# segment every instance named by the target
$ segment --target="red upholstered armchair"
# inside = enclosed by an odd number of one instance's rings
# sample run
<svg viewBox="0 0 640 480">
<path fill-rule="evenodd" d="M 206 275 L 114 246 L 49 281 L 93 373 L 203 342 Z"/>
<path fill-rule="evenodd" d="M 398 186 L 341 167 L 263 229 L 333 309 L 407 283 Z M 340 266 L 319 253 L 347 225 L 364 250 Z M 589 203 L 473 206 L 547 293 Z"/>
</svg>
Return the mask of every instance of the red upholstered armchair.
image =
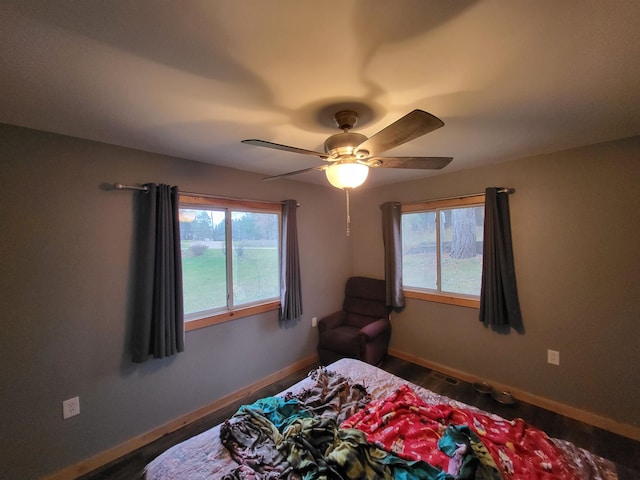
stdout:
<svg viewBox="0 0 640 480">
<path fill-rule="evenodd" d="M 386 304 L 386 289 L 384 280 L 361 277 L 352 277 L 347 280 L 343 309 L 320 319 L 318 323 L 319 335 L 318 351 L 320 363 L 325 365 L 344 357 L 355 358 L 374 365 L 378 364 L 386 354 L 391 334 L 390 309 Z"/>
</svg>

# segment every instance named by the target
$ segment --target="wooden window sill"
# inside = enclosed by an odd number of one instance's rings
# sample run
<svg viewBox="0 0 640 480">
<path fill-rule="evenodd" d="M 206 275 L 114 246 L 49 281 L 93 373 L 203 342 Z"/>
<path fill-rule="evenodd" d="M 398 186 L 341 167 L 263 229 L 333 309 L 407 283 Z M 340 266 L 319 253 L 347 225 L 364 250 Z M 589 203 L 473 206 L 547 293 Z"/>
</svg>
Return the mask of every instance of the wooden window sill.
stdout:
<svg viewBox="0 0 640 480">
<path fill-rule="evenodd" d="M 254 305 L 247 307 L 228 311 L 202 318 L 186 321 L 185 322 L 185 331 L 190 331 L 210 326 L 241 318 L 280 309 L 280 301 L 275 301 L 258 305 Z"/>
<path fill-rule="evenodd" d="M 438 294 L 423 292 L 404 290 L 404 294 L 406 298 L 409 298 L 423 300 L 439 303 L 443 303 L 447 304 L 479 309 L 480 305 L 480 300 L 471 298 L 442 294 Z"/>
</svg>

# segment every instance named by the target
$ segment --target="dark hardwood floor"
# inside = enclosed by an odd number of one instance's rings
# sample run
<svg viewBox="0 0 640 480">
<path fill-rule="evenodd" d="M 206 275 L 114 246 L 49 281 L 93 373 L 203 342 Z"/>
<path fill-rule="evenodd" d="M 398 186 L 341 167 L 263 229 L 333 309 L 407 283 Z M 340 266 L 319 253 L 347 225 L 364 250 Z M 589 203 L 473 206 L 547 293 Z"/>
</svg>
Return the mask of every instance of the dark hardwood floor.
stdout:
<svg viewBox="0 0 640 480">
<path fill-rule="evenodd" d="M 379 366 L 385 370 L 416 384 L 470 405 L 492 412 L 508 419 L 519 417 L 547 432 L 550 436 L 567 440 L 582 448 L 615 462 L 617 466 L 619 480 L 640 480 L 640 442 L 635 441 L 612 433 L 522 402 L 517 402 L 513 405 L 503 405 L 495 401 L 489 396 L 479 394 L 470 383 L 451 378 L 434 371 L 394 357 L 388 356 Z M 80 480 L 129 480 L 138 479 L 145 465 L 154 458 L 168 448 L 217 424 L 229 417 L 243 404 L 251 403 L 259 398 L 275 394 L 284 390 L 307 375 L 309 368 L 290 375 L 285 378 L 258 391 L 241 401 L 213 413 L 197 422 L 165 436 L 95 471 L 80 477 Z"/>
</svg>

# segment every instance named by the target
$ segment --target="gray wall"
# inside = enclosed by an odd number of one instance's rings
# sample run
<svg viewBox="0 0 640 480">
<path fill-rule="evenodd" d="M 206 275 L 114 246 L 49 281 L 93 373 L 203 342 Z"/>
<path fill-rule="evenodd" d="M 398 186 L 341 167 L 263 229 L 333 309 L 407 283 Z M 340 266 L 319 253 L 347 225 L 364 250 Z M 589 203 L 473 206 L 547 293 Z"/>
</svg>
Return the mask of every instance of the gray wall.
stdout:
<svg viewBox="0 0 640 480">
<path fill-rule="evenodd" d="M 380 203 L 392 200 L 406 202 L 482 192 L 487 185 L 515 187 L 517 192 L 510 196 L 513 242 L 520 299 L 526 334 L 498 335 L 478 323 L 478 310 L 409 299 L 405 311 L 393 316 L 392 347 L 430 361 L 635 426 L 640 426 L 638 395 L 640 391 L 640 247 L 640 136 L 632 139 L 515 161 L 490 167 L 436 176 L 429 179 L 367 191 L 359 197 L 354 209 L 354 272 L 376 276 L 383 276 L 382 243 L 369 240 L 370 231 L 380 230 Z M 560 367 L 547 364 L 547 348 L 560 351 Z"/>
<path fill-rule="evenodd" d="M 526 335 L 498 336 L 477 323 L 477 310 L 410 300 L 405 312 L 394 316 L 392 346 L 413 355 L 639 426 L 638 391 L 640 294 L 638 283 L 639 186 L 638 139 L 597 146 L 373 190 L 358 190 L 352 194 L 352 235 L 345 238 L 344 194 L 336 189 L 289 181 L 263 182 L 258 175 L 14 127 L 0 126 L 0 269 L 0 308 L 3 333 L 0 337 L 0 479 L 29 479 L 78 462 L 218 399 L 314 353 L 317 333 L 310 328 L 310 318 L 331 312 L 340 306 L 345 278 L 353 273 L 383 277 L 379 205 L 386 200 L 411 201 L 480 192 L 488 185 L 512 186 L 518 190 L 511 198 L 516 264 Z M 186 333 L 186 352 L 171 359 L 134 366 L 126 353 L 129 328 L 129 282 L 132 266 L 133 192 L 108 191 L 103 185 L 118 181 L 130 184 L 159 182 L 179 185 L 183 190 L 268 200 L 296 198 L 303 206 L 298 210 L 305 318 L 287 328 L 280 328 L 273 312 Z M 81 414 L 63 422 L 60 402 L 78 394 L 81 399 Z M 546 348 L 561 350 L 561 367 L 546 365 Z"/>
<path fill-rule="evenodd" d="M 0 479 L 28 479 L 76 463 L 199 408 L 315 353 L 317 331 L 310 328 L 312 316 L 321 316 L 340 307 L 344 282 L 351 272 L 350 241 L 344 236 L 343 193 L 333 188 L 307 185 L 292 181 L 262 182 L 258 175 L 14 127 L 0 126 L 0 208 L 1 264 L 0 297 L 2 332 L 0 336 L 0 432 Z M 135 184 L 150 182 L 176 184 L 186 191 L 207 192 L 244 198 L 272 200 L 296 198 L 302 205 L 298 211 L 304 309 L 303 320 L 280 329 L 275 311 L 186 333 L 186 351 L 172 359 L 150 361 L 140 366 L 130 362 L 126 350 L 129 328 L 134 192 L 107 190 L 104 185 L 116 182 Z M 79 394 L 82 414 L 62 421 L 61 401 Z"/>
</svg>

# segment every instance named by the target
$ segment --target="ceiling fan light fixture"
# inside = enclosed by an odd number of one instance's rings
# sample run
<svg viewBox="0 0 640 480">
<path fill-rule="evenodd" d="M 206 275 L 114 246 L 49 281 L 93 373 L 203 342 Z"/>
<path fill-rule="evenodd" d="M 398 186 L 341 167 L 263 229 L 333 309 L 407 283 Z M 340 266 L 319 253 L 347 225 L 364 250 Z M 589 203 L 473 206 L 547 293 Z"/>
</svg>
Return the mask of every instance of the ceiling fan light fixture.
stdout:
<svg viewBox="0 0 640 480">
<path fill-rule="evenodd" d="M 342 189 L 347 188 L 355 188 L 363 184 L 368 175 L 369 167 L 358 163 L 336 163 L 329 166 L 325 169 L 325 172 L 327 179 L 332 186 Z"/>
</svg>

